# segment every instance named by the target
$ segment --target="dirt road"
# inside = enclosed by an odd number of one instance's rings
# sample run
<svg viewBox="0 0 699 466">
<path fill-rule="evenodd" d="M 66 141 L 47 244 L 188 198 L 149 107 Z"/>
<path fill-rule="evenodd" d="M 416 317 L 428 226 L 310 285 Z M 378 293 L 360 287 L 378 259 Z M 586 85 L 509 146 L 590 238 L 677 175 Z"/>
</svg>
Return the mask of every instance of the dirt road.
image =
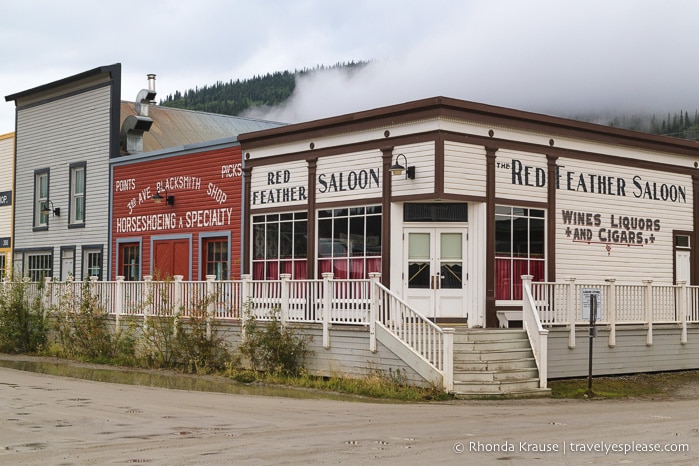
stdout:
<svg viewBox="0 0 699 466">
<path fill-rule="evenodd" d="M 672 400 L 594 401 L 551 400 L 463 401 L 435 404 L 393 404 L 270 397 L 183 391 L 95 382 L 0 368 L 0 464 L 70 465 L 99 464 L 217 465 L 236 464 L 519 464 L 540 463 L 542 459 L 557 464 L 699 464 L 699 401 L 695 399 Z"/>
</svg>

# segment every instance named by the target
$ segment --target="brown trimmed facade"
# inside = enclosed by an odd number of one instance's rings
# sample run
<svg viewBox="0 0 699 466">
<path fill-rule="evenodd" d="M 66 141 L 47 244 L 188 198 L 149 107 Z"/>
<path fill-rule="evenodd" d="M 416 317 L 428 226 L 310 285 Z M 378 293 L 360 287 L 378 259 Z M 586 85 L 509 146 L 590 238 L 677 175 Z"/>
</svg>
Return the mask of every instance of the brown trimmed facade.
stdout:
<svg viewBox="0 0 699 466">
<path fill-rule="evenodd" d="M 536 281 L 614 277 L 619 282 L 639 282 L 646 278 L 662 284 L 682 279 L 695 284 L 699 265 L 696 254 L 699 196 L 695 196 L 699 147 L 697 143 L 442 97 L 437 97 L 388 107 L 239 135 L 245 162 L 244 270 L 255 278 L 272 278 L 287 271 L 297 278 L 319 277 L 324 270 L 359 278 L 371 271 L 381 271 L 383 283 L 412 305 L 436 321 L 467 322 L 469 326 L 497 327 L 497 311 L 521 308 L 520 274 L 532 274 Z M 680 260 L 688 262 L 679 274 L 673 232 L 681 232 L 689 244 Z M 415 167 L 415 179 L 391 175 L 389 168 L 399 161 Z M 380 237 L 366 225 L 377 225 L 365 208 L 380 216 Z M 283 221 L 294 223 L 294 234 L 289 238 L 274 232 L 292 228 Z M 284 239 L 293 238 L 294 248 L 282 252 Z M 365 225 L 364 235 L 352 229 L 354 225 Z M 372 245 L 362 249 L 362 240 Z"/>
</svg>

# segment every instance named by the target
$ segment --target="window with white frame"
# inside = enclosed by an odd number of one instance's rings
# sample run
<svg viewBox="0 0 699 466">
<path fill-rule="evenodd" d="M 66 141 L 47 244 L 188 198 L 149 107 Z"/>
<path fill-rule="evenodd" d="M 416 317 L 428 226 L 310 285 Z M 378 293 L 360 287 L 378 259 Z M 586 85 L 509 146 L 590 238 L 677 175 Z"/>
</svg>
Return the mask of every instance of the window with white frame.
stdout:
<svg viewBox="0 0 699 466">
<path fill-rule="evenodd" d="M 495 227 L 496 242 L 495 253 L 495 265 L 496 279 L 495 294 L 496 300 L 522 300 L 522 275 L 533 275 L 533 281 L 545 281 L 545 211 L 541 209 L 534 209 L 509 206 L 496 206 Z"/>
<path fill-rule="evenodd" d="M 368 278 L 370 272 L 381 272 L 382 210 L 381 206 L 362 207 L 331 209 L 318 211 L 318 275 L 327 272 L 333 272 L 335 278 L 342 278 L 359 279 Z"/>
<path fill-rule="evenodd" d="M 4 253 L 0 253 L 0 280 L 1 280 L 7 276 L 7 272 L 6 267 L 7 266 L 6 261 L 6 254 Z"/>
<path fill-rule="evenodd" d="M 78 164 L 72 164 L 70 170 L 70 224 L 74 225 L 79 224 L 84 224 L 85 220 L 85 185 L 86 167 L 85 163 L 80 163 Z"/>
<path fill-rule="evenodd" d="M 84 249 L 83 254 L 83 279 L 86 280 L 96 276 L 100 282 L 103 278 L 102 267 L 102 249 Z"/>
<path fill-rule="evenodd" d="M 267 279 L 276 281 L 281 273 L 290 274 L 293 279 L 305 279 L 307 275 L 307 212 L 302 212 L 277 214 L 259 215 L 253 216 L 252 255 L 253 279 L 258 280 Z"/>
<path fill-rule="evenodd" d="M 48 225 L 48 214 L 41 211 L 48 207 L 47 202 L 48 201 L 49 181 L 49 170 L 35 171 L 34 209 L 34 227 L 44 227 Z"/>
<path fill-rule="evenodd" d="M 44 280 L 43 278 L 52 276 L 52 253 L 36 253 L 26 255 L 27 266 L 25 275 L 29 277 L 30 281 L 35 282 L 40 282 Z"/>
</svg>

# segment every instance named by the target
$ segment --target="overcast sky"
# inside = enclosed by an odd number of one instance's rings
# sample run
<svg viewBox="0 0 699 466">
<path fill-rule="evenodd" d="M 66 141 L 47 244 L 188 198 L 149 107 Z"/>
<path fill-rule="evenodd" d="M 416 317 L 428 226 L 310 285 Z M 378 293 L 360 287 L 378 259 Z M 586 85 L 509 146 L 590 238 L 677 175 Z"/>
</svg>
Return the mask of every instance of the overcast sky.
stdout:
<svg viewBox="0 0 699 466">
<path fill-rule="evenodd" d="M 699 108 L 699 2 L 691 0 L 565 0 L 200 0 L 78 1 L 0 0 L 0 134 L 14 131 L 14 104 L 3 97 L 104 65 L 122 63 L 122 100 L 134 100 L 139 90 L 147 86 L 146 73 L 156 73 L 158 100 L 176 91 L 273 72 L 357 60 L 372 60 L 372 64 L 350 77 L 339 73 L 310 76 L 297 84 L 297 91 L 288 106 L 259 116 L 279 121 L 299 122 L 440 95 L 549 114 L 570 116 L 585 112 L 691 112 Z"/>
</svg>

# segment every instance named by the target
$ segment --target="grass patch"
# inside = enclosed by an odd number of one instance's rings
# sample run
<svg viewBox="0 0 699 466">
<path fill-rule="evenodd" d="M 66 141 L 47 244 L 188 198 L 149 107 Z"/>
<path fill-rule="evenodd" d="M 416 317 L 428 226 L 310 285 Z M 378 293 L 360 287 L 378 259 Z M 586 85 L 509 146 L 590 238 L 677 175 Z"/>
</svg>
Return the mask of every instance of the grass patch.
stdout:
<svg viewBox="0 0 699 466">
<path fill-rule="evenodd" d="M 279 373 L 257 372 L 246 370 L 236 370 L 227 375 L 235 380 L 244 383 L 258 383 L 310 389 L 321 391 L 353 395 L 381 399 L 410 402 L 425 401 L 438 401 L 455 399 L 452 395 L 448 394 L 436 387 L 423 388 L 408 385 L 400 371 L 393 372 L 376 371 L 366 377 L 360 378 L 325 377 L 313 376 L 308 374 L 286 375 Z"/>
<path fill-rule="evenodd" d="M 592 377 L 592 398 L 625 398 L 671 396 L 684 386 L 693 384 L 699 386 L 699 371 L 683 371 L 679 372 L 648 373 L 603 377 Z M 587 378 L 555 380 L 548 383 L 553 398 L 589 398 Z"/>
</svg>

